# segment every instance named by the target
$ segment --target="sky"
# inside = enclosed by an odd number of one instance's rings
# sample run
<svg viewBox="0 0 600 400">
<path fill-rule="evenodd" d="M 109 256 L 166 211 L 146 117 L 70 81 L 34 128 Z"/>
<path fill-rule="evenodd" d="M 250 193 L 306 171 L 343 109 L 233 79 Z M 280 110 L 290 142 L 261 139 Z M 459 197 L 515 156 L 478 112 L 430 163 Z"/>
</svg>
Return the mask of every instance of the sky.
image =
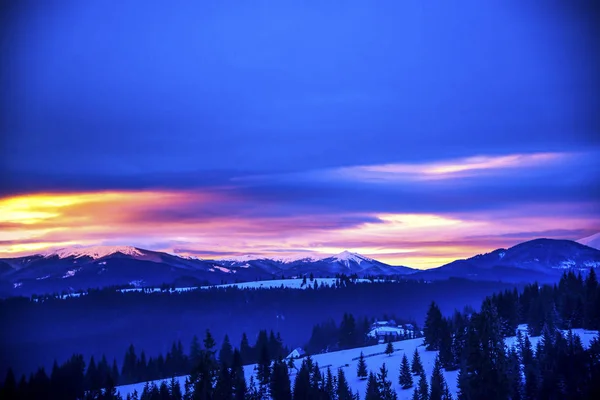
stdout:
<svg viewBox="0 0 600 400">
<path fill-rule="evenodd" d="M 186 1 L 167 7 L 163 2 L 131 1 L 116 5 L 101 1 L 14 2 L 2 12 L 1 106 L 0 173 L 0 258 L 74 245 L 125 245 L 209 258 L 248 254 L 279 256 L 308 253 L 335 254 L 347 249 L 396 265 L 427 268 L 539 237 L 577 239 L 600 232 L 600 152 L 598 35 L 591 11 L 575 2 L 463 1 L 459 2 L 383 1 L 376 3 L 352 0 L 286 2 L 260 1 L 231 3 Z"/>
</svg>

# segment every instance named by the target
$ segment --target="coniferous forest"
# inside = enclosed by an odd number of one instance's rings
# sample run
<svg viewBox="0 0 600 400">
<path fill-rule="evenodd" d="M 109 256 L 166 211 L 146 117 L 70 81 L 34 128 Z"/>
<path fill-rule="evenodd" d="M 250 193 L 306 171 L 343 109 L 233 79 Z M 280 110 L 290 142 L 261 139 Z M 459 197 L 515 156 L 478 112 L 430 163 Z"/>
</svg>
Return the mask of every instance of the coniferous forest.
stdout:
<svg viewBox="0 0 600 400">
<path fill-rule="evenodd" d="M 165 357 L 147 359 L 143 351 L 138 355 L 133 345 L 127 350 L 120 371 L 115 360 L 110 365 L 105 358 L 98 361 L 92 359 L 86 364 L 81 355 L 75 355 L 61 365 L 55 364 L 49 375 L 42 368 L 28 377 L 23 376 L 18 380 L 10 370 L 0 391 L 2 399 L 120 399 L 115 388 L 117 384 L 178 376 L 187 370 L 191 373 L 182 389 L 174 379 L 157 385 L 147 383 L 142 392 L 126 398 L 149 399 L 332 399 L 348 399 L 387 400 L 397 398 L 396 390 L 413 390 L 413 399 L 434 400 L 451 398 L 442 370 L 459 370 L 457 399 L 600 399 L 600 341 L 597 334 L 588 347 L 584 347 L 580 338 L 572 333 L 573 328 L 600 329 L 600 291 L 594 269 L 585 278 L 572 272 L 566 273 L 557 285 L 528 285 L 522 291 L 508 290 L 488 296 L 477 311 L 464 310 L 445 317 L 435 302 L 430 304 L 423 329 L 423 345 L 430 351 L 437 351 L 433 374 L 425 376 L 417 351 L 411 361 L 403 357 L 399 382 L 391 382 L 385 363 L 377 370 L 366 371 L 359 359 L 358 377 L 368 380 L 366 393 L 353 393 L 346 378 L 348 371 L 319 368 L 309 355 L 295 362 L 299 365 L 293 384 L 290 378 L 291 363 L 282 358 L 288 353 L 279 334 L 262 330 L 257 341 L 252 347 L 245 336 L 237 348 L 225 337 L 219 350 L 210 331 L 206 331 L 202 341 L 194 337 L 187 355 L 180 342 L 174 343 Z M 362 347 L 366 341 L 343 342 L 348 336 L 359 337 L 364 333 L 356 329 L 348 332 L 351 318 L 346 314 L 337 332 L 339 348 Z M 243 365 L 256 364 L 254 373 L 249 380 L 244 376 Z M 517 333 L 516 346 L 507 347 L 504 339 Z M 534 347 L 530 340 L 530 336 L 542 336 Z M 520 324 L 527 324 L 527 331 L 516 329 Z"/>
<path fill-rule="evenodd" d="M 81 355 L 74 355 L 62 365 L 55 363 L 49 374 L 42 368 L 28 377 L 22 376 L 18 381 L 10 369 L 3 383 L 0 394 L 2 399 L 120 399 L 115 387 L 120 384 L 166 379 L 159 385 L 147 383 L 142 391 L 126 397 L 141 399 L 325 399 L 329 400 L 348 399 L 386 400 L 397 398 L 396 384 L 400 385 L 400 390 L 414 390 L 413 398 L 421 400 L 451 399 L 442 370 L 459 370 L 457 399 L 600 399 L 600 341 L 596 335 L 588 348 L 584 347 L 579 337 L 571 332 L 571 328 L 600 329 L 600 288 L 593 268 L 586 278 L 571 272 L 565 274 L 556 286 L 530 284 L 521 291 L 508 290 L 486 297 L 478 311 L 464 310 L 445 317 L 435 302 L 431 303 L 425 319 L 423 345 L 430 351 L 438 351 L 433 372 L 429 377 L 425 375 L 417 351 L 410 362 L 403 357 L 399 382 L 390 382 L 385 364 L 376 371 L 367 371 L 363 361 L 359 360 L 357 375 L 368 382 L 366 393 L 352 393 L 343 370 L 320 369 L 309 355 L 302 359 L 292 385 L 289 372 L 295 363 L 282 359 L 289 352 L 279 334 L 262 330 L 252 346 L 245 334 L 236 348 L 226 335 L 219 350 L 209 329 L 202 338 L 194 337 L 186 354 L 181 342 L 175 342 L 165 356 L 147 357 L 143 350 L 138 354 L 133 344 L 127 349 L 120 369 L 114 359 L 111 364 L 104 357 L 99 360 L 91 358 L 87 364 Z M 368 326 L 367 320 L 357 324 L 352 315 L 346 314 L 337 330 L 328 323 L 315 325 L 312 336 L 305 347 L 317 353 L 315 342 L 328 324 L 330 335 L 336 337 L 339 349 L 365 346 L 369 343 L 361 326 Z M 255 373 L 248 381 L 244 375 L 243 365 L 256 364 Z M 173 379 L 169 382 L 167 378 L 190 373 L 183 388 Z M 513 336 L 517 333 L 516 346 L 508 348 L 503 339 L 508 336 Z M 532 346 L 529 336 L 542 336 L 536 346 Z M 517 330 L 519 324 L 527 324 L 528 331 Z"/>
</svg>

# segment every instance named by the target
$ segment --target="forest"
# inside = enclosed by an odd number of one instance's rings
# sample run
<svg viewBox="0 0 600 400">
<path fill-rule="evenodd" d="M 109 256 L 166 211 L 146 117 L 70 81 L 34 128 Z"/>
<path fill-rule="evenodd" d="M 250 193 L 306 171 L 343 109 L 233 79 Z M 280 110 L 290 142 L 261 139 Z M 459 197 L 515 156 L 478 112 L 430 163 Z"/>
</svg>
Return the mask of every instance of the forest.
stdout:
<svg viewBox="0 0 600 400">
<path fill-rule="evenodd" d="M 571 328 L 600 329 L 600 291 L 596 275 L 593 269 L 585 279 L 571 272 L 565 274 L 557 285 L 527 285 L 522 291 L 512 290 L 501 291 L 485 298 L 477 312 L 457 311 L 445 318 L 436 302 L 432 302 L 425 317 L 423 345 L 430 351 L 439 351 L 433 373 L 429 379 L 425 376 L 416 351 L 411 364 L 404 356 L 399 383 L 404 389 L 414 388 L 413 398 L 420 400 L 447 400 L 452 398 L 441 370 L 459 370 L 457 399 L 591 399 L 600 397 L 600 341 L 597 335 L 585 349 L 579 337 L 571 332 Z M 366 394 L 351 393 L 343 370 L 322 372 L 309 356 L 303 358 L 293 386 L 289 376 L 289 362 L 282 359 L 286 351 L 280 338 L 263 330 L 260 334 L 261 340 L 251 347 L 244 340 L 237 349 L 225 340 L 219 352 L 211 333 L 207 331 L 201 347 L 196 338 L 187 360 L 192 370 L 183 390 L 177 384 L 146 385 L 143 391 L 127 397 L 144 400 L 173 399 L 257 399 L 291 400 L 308 399 L 339 400 L 363 398 L 367 400 L 392 400 L 397 398 L 384 363 L 378 371 L 366 371 L 364 364 L 359 361 L 357 375 L 368 379 Z M 113 374 L 118 375 L 118 370 L 104 366 L 104 382 L 100 383 L 94 372 L 100 368 L 90 362 L 87 369 L 81 356 L 74 355 L 69 361 L 53 370 L 49 378 L 42 369 L 28 379 L 23 377 L 18 384 L 10 370 L 1 389 L 2 398 L 77 399 L 118 399 Z M 125 357 L 121 375 L 130 377 L 136 373 L 140 361 L 132 346 Z M 168 356 L 174 377 L 186 358 L 180 350 L 180 344 L 175 344 Z M 244 355 L 256 364 L 256 377 L 247 382 L 243 376 Z M 338 332 L 340 345 L 345 336 L 360 337 L 347 331 L 349 315 L 344 316 L 345 323 Z M 518 332 L 516 347 L 507 348 L 503 338 L 514 335 Z M 534 349 L 529 339 L 530 335 L 542 337 Z M 522 334 L 516 329 L 519 324 L 528 324 L 528 332 Z M 359 342 L 346 342 L 343 346 L 360 346 Z"/>
<path fill-rule="evenodd" d="M 375 283 L 355 283 L 349 278 L 341 278 L 339 287 L 314 289 L 309 279 L 309 289 L 215 289 L 184 292 L 158 292 L 154 293 L 132 292 L 122 293 L 113 289 L 91 290 L 85 296 L 62 299 L 51 296 L 31 298 L 11 298 L 0 301 L 0 321 L 11 321 L 0 333 L 0 376 L 4 376 L 9 366 L 19 375 L 34 372 L 42 365 L 48 372 L 56 359 L 60 365 L 75 353 L 81 354 L 87 362 L 93 355 L 98 362 L 104 354 L 111 365 L 115 358 L 120 369 L 124 351 L 133 343 L 138 351 L 145 350 L 146 356 L 156 358 L 170 350 L 173 342 L 181 341 L 187 348 L 195 335 L 202 337 L 209 328 L 219 346 L 226 333 L 233 343 L 239 343 L 244 332 L 251 342 L 255 343 L 261 330 L 279 332 L 290 348 L 303 346 L 311 335 L 314 326 L 332 320 L 339 326 L 344 313 L 351 313 L 359 320 L 384 315 L 397 315 L 422 325 L 430 302 L 435 299 L 445 313 L 450 313 L 456 308 L 462 309 L 464 305 L 478 306 L 485 297 L 495 292 L 514 288 L 514 285 L 494 282 L 476 282 L 459 279 L 432 282 L 406 281 Z"/>
</svg>

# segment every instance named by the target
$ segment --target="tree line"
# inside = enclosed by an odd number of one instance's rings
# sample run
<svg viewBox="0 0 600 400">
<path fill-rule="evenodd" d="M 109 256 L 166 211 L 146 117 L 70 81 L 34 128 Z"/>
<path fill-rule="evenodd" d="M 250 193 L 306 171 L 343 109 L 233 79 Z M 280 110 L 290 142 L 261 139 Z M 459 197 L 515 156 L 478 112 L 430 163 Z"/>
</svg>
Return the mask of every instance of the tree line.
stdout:
<svg viewBox="0 0 600 400">
<path fill-rule="evenodd" d="M 431 303 L 425 321 L 423 342 L 427 351 L 437 351 L 433 374 L 427 379 L 416 350 L 411 364 L 405 355 L 401 361 L 399 382 L 391 382 L 385 364 L 377 371 L 367 371 L 363 356 L 358 360 L 357 377 L 367 380 L 366 400 L 392 400 L 397 398 L 396 383 L 400 390 L 413 390 L 413 400 L 447 400 L 451 398 L 442 370 L 459 370 L 457 399 L 577 399 L 600 398 L 600 341 L 595 337 L 588 348 L 584 348 L 579 337 L 571 332 L 573 328 L 598 329 L 600 288 L 593 268 L 585 280 L 572 272 L 565 273 L 558 284 L 540 286 L 536 284 L 526 286 L 521 292 L 514 290 L 500 292 L 485 299 L 478 311 L 471 310 L 457 311 L 450 317 L 444 317 L 437 303 Z M 317 399 L 321 400 L 358 399 L 360 394 L 351 392 L 343 368 L 337 371 L 323 370 L 307 355 L 297 367 L 298 360 L 283 360 L 286 350 L 269 346 L 270 336 L 263 330 L 261 343 L 251 347 L 243 338 L 238 349 L 224 345 L 219 353 L 209 331 L 202 344 L 193 345 L 188 359 L 192 374 L 185 381 L 183 394 L 175 380 L 158 385 L 147 384 L 142 392 L 127 397 L 145 400 L 166 399 L 243 399 L 254 400 L 271 398 L 275 400 Z M 35 373 L 26 384 L 33 383 L 27 398 L 119 399 L 109 372 L 103 391 L 86 390 L 85 365 L 81 356 L 75 356 L 57 370 L 54 378 Z M 141 357 L 126 356 L 120 377 L 134 375 Z M 246 382 L 243 369 L 243 352 L 254 357 L 257 366 L 250 380 Z M 8 395 L 20 392 L 20 386 L 8 376 L 2 388 L 2 398 L 17 398 Z M 60 397 L 50 397 L 50 390 L 69 380 L 70 388 L 62 392 Z M 506 347 L 505 338 L 516 332 L 515 346 Z M 534 347 L 530 336 L 540 334 L 541 338 Z M 526 323 L 529 331 L 524 334 L 516 327 Z M 342 327 L 350 324 L 351 319 L 347 314 L 342 320 Z M 387 343 L 386 353 L 393 353 L 393 343 Z M 338 336 L 338 343 L 348 338 L 343 333 Z M 292 386 L 289 373 L 297 374 Z M 344 328 L 340 332 L 350 332 Z"/>
</svg>

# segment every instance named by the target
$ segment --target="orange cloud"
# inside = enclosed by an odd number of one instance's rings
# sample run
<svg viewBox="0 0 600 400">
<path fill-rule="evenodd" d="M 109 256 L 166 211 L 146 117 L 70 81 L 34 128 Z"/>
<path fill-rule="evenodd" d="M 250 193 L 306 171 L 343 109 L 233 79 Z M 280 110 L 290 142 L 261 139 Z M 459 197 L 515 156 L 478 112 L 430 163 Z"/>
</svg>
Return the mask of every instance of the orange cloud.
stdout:
<svg viewBox="0 0 600 400">
<path fill-rule="evenodd" d="M 567 226 L 591 229 L 600 222 L 572 215 L 568 209 L 548 217 L 529 217 L 527 208 L 505 215 L 480 212 L 466 215 L 449 215 L 429 213 L 374 213 L 366 215 L 315 215 L 311 214 L 269 215 L 271 206 L 246 202 L 227 192 L 163 191 L 112 191 L 106 192 L 55 194 L 40 194 L 0 199 L 0 257 L 13 256 L 41 251 L 48 248 L 75 245 L 124 244 L 164 251 L 215 258 L 220 254 L 261 254 L 267 256 L 284 256 L 302 252 L 332 254 L 347 250 L 358 252 L 391 264 L 425 268 L 435 267 L 451 261 L 516 243 L 515 239 L 501 236 L 535 227 L 541 231 Z"/>
</svg>

